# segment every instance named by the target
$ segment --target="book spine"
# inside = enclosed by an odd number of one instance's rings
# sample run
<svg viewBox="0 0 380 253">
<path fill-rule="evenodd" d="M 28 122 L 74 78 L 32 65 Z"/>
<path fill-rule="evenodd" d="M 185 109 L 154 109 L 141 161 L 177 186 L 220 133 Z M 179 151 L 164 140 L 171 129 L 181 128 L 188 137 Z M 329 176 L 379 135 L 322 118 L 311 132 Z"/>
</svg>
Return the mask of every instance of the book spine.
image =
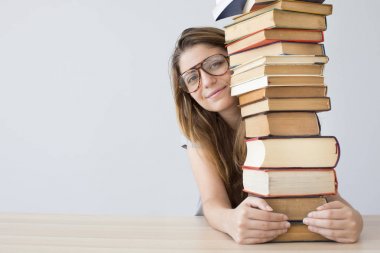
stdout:
<svg viewBox="0 0 380 253">
<path fill-rule="evenodd" d="M 323 196 L 336 195 L 337 192 L 336 187 L 334 192 L 329 192 L 314 194 L 286 194 L 280 195 L 282 194 L 275 195 L 271 194 L 267 195 L 265 195 L 247 190 L 248 189 L 243 189 L 243 192 L 245 192 L 249 194 L 251 194 L 258 197 L 269 198 L 286 197 L 304 197 L 308 196 L 310 197 L 317 196 L 321 197 Z"/>
<path fill-rule="evenodd" d="M 335 166 L 329 167 L 269 167 L 271 168 L 265 167 L 256 167 L 243 165 L 242 167 L 241 165 L 242 170 L 256 170 L 265 172 L 286 171 L 330 171 L 334 170 Z"/>
</svg>

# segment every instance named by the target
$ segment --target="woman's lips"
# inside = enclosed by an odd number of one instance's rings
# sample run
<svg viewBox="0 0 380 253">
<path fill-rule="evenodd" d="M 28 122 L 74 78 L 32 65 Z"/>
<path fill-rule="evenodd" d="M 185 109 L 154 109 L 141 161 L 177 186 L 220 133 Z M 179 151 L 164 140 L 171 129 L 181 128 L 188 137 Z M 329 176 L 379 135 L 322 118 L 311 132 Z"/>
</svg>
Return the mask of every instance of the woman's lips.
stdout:
<svg viewBox="0 0 380 253">
<path fill-rule="evenodd" d="M 210 98 L 214 97 L 216 95 L 227 87 L 228 86 L 225 86 L 221 88 L 214 91 L 209 94 L 211 95 L 206 96 L 207 99 Z"/>
</svg>

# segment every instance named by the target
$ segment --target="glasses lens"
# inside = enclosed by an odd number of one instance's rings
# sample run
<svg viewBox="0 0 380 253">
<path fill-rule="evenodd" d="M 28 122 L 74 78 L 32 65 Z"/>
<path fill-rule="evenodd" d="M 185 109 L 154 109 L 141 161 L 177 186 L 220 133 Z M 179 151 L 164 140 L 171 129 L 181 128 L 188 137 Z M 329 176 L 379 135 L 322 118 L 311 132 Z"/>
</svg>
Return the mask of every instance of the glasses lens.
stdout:
<svg viewBox="0 0 380 253">
<path fill-rule="evenodd" d="M 203 62 L 202 67 L 207 73 L 214 75 L 222 75 L 226 73 L 229 67 L 229 65 L 227 59 L 222 55 L 215 55 L 210 57 L 205 61 Z"/>
<path fill-rule="evenodd" d="M 188 91 L 186 92 L 190 92 L 190 93 L 194 91 L 198 88 L 199 82 L 199 74 L 197 70 L 193 69 L 188 71 L 187 71 L 184 73 L 182 75 L 180 79 L 181 85 Z"/>
</svg>

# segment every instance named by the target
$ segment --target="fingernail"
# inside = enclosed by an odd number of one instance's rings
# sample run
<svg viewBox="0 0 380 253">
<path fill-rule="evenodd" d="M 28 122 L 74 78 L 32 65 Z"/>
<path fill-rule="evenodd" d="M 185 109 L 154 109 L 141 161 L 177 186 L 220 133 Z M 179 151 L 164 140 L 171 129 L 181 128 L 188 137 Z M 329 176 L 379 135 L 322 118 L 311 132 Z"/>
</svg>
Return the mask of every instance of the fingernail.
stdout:
<svg viewBox="0 0 380 253">
<path fill-rule="evenodd" d="M 269 211 L 273 211 L 273 209 L 268 205 L 267 207 L 266 205 L 266 209 Z"/>
<path fill-rule="evenodd" d="M 311 213 L 308 213 L 307 217 L 313 217 L 314 213 L 313 212 L 309 212 Z"/>
<path fill-rule="evenodd" d="M 284 214 L 284 219 L 286 220 L 290 219 L 285 215 Z"/>
<path fill-rule="evenodd" d="M 309 219 L 308 218 L 304 218 L 303 221 L 303 223 L 307 225 L 309 221 Z"/>
<path fill-rule="evenodd" d="M 291 225 L 289 222 L 286 222 L 286 228 L 289 228 Z"/>
</svg>

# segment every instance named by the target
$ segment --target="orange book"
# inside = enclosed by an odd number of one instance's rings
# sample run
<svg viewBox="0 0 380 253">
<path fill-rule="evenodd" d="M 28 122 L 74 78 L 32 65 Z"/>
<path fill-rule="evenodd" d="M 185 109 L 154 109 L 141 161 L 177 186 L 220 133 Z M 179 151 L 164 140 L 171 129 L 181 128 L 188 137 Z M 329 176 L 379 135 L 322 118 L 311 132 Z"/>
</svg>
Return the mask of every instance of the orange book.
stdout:
<svg viewBox="0 0 380 253">
<path fill-rule="evenodd" d="M 320 43 L 324 41 L 324 36 L 322 31 L 287 29 L 274 28 L 272 29 L 265 29 L 252 34 L 246 36 L 242 38 L 227 45 L 227 50 L 229 55 L 262 46 L 281 41 L 290 42 Z"/>
</svg>

